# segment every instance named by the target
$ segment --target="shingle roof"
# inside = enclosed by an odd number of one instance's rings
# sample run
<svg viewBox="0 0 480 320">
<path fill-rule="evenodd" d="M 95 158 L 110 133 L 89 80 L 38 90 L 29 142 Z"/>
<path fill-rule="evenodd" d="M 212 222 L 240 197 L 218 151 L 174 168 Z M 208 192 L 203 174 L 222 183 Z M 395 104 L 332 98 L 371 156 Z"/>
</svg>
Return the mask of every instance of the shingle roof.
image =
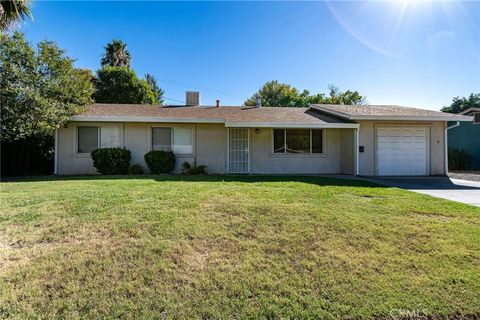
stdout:
<svg viewBox="0 0 480 320">
<path fill-rule="evenodd" d="M 150 105 L 138 104 L 94 104 L 87 107 L 83 113 L 72 117 L 72 120 L 80 121 L 99 121 L 111 119 L 130 121 L 137 121 L 146 122 L 147 120 L 160 122 L 162 121 L 195 122 L 244 123 L 248 122 L 252 123 L 311 124 L 315 125 L 328 124 L 339 124 L 350 122 L 333 116 L 323 114 L 304 108 L 285 108 L 263 107 L 259 108 L 251 107 L 193 107 L 189 106 L 177 107 L 165 107 Z"/>
<path fill-rule="evenodd" d="M 469 119 L 465 117 L 443 112 L 393 105 L 342 105 L 320 104 L 314 104 L 309 108 L 336 115 L 345 119 L 353 120 L 384 119 L 399 120 L 403 119 L 410 120 L 429 120 L 448 121 L 452 120 L 459 121 L 469 121 Z"/>
<path fill-rule="evenodd" d="M 85 111 L 78 115 L 72 116 L 71 121 L 111 121 L 134 122 L 159 122 L 224 123 L 228 126 L 262 126 L 282 125 L 325 126 L 350 127 L 355 120 L 371 120 L 380 119 L 384 120 L 453 121 L 471 121 L 472 117 L 415 108 L 384 105 L 313 105 L 307 108 L 265 107 L 258 108 L 252 107 L 224 106 L 219 108 L 213 107 L 184 106 L 178 107 L 171 107 L 140 104 L 94 104 L 86 107 Z"/>
</svg>

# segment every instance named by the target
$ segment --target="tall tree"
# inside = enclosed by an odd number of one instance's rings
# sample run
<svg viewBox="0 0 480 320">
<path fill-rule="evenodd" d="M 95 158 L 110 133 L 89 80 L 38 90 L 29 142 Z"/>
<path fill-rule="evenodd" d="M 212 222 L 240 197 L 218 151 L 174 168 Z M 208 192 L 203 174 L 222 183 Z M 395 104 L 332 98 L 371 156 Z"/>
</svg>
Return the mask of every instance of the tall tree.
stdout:
<svg viewBox="0 0 480 320">
<path fill-rule="evenodd" d="M 154 94 L 156 99 L 156 104 L 163 104 L 164 102 L 163 97 L 164 91 L 158 85 L 156 80 L 153 75 L 149 74 L 145 74 L 145 79 L 150 88 Z"/>
<path fill-rule="evenodd" d="M 101 66 L 125 67 L 130 68 L 131 62 L 131 55 L 127 49 L 127 45 L 120 40 L 113 40 L 104 47 L 105 53 L 101 61 Z"/>
<path fill-rule="evenodd" d="M 353 91 L 349 90 L 342 92 L 339 88 L 332 85 L 328 85 L 329 92 L 329 96 L 324 99 L 321 103 L 332 104 L 340 104 L 351 105 L 364 104 L 366 99 L 366 98 L 360 95 L 357 91 Z"/>
<path fill-rule="evenodd" d="M 473 94 L 472 92 L 468 97 L 461 97 L 463 98 L 457 97 L 453 98 L 452 103 L 448 106 L 443 107 L 441 110 L 442 112 L 455 113 L 459 113 L 463 111 L 473 107 L 480 108 L 480 93 Z"/>
<path fill-rule="evenodd" d="M 97 71 L 97 76 L 94 82 L 95 86 L 94 100 L 99 103 L 115 103 L 138 104 L 156 104 L 158 103 L 155 95 L 149 86 L 146 80 L 138 78 L 134 71 L 123 67 L 118 67 L 106 66 Z"/>
<path fill-rule="evenodd" d="M 10 36 L 0 35 L 0 138 L 2 145 L 2 173 L 17 171 L 22 172 L 22 168 L 27 167 L 31 159 L 29 155 L 33 149 L 44 155 L 52 155 L 54 130 L 66 122 L 70 116 L 77 112 L 84 106 L 92 102 L 91 96 L 93 92 L 92 75 L 89 70 L 76 69 L 73 65 L 73 60 L 65 55 L 65 51 L 59 48 L 55 43 L 47 41 L 40 42 L 35 49 L 26 41 L 23 34 L 16 32 Z M 17 168 L 10 169 L 4 166 Z"/>
<path fill-rule="evenodd" d="M 299 93 L 297 89 L 288 84 L 278 82 L 277 80 L 273 80 L 265 83 L 260 90 L 253 95 L 253 96 L 246 100 L 244 104 L 248 106 L 256 105 L 257 101 L 260 100 L 263 107 L 264 106 L 294 107 L 300 102 L 298 98 L 299 97 Z"/>
<path fill-rule="evenodd" d="M 351 91 L 349 90 L 342 92 L 337 88 L 331 85 L 329 87 L 329 96 L 325 96 L 325 94 L 319 93 L 313 95 L 307 90 L 300 91 L 290 85 L 273 80 L 265 83 L 260 90 L 253 95 L 253 96 L 246 100 L 244 104 L 251 106 L 256 104 L 257 100 L 260 100 L 263 106 L 278 107 L 306 107 L 311 104 L 320 104 L 324 103 L 331 104 L 363 104 L 365 101 L 365 97 L 361 96 L 357 91 Z"/>
<path fill-rule="evenodd" d="M 18 22 L 27 18 L 32 18 L 31 9 L 30 11 L 31 0 L 0 0 L 0 30 L 4 31 L 8 29 Z"/>
</svg>

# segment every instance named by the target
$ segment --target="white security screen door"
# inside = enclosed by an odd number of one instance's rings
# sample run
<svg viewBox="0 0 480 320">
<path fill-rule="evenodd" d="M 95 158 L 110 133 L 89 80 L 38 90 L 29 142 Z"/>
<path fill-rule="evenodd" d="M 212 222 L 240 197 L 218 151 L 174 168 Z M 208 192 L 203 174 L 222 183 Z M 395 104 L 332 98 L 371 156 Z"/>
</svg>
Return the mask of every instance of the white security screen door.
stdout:
<svg viewBox="0 0 480 320">
<path fill-rule="evenodd" d="M 377 129 L 377 153 L 378 175 L 390 176 L 406 175 L 404 176 L 427 175 L 427 149 L 426 128 L 400 128 L 386 127 Z"/>
<path fill-rule="evenodd" d="M 249 129 L 241 128 L 229 128 L 229 137 L 228 141 L 229 151 L 229 173 L 249 173 Z"/>
</svg>

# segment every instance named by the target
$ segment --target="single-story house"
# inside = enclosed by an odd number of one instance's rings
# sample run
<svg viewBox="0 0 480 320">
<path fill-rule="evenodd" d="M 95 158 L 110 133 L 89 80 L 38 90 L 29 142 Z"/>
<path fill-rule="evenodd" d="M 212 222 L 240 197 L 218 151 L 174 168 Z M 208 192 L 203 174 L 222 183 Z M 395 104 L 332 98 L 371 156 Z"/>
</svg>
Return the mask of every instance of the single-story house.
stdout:
<svg viewBox="0 0 480 320">
<path fill-rule="evenodd" d="M 65 126 L 56 130 L 55 149 L 55 173 L 62 175 L 96 173 L 89 154 L 92 150 L 101 147 L 125 147 L 131 151 L 133 163 L 139 164 L 148 170 L 143 156 L 151 150 L 172 150 L 177 157 L 176 173 L 184 161 L 206 165 L 209 173 L 214 174 L 343 174 L 371 176 L 416 175 L 445 175 L 447 171 L 446 147 L 447 121 L 472 121 L 470 117 L 420 109 L 385 105 L 312 105 L 306 108 L 241 107 L 214 106 L 210 107 L 192 106 L 163 106 L 120 104 L 95 104 L 88 106 L 84 112 L 73 116 Z"/>
<path fill-rule="evenodd" d="M 470 116 L 473 118 L 471 122 L 461 122 L 457 123 L 451 122 L 449 124 L 450 129 L 448 131 L 448 148 L 460 150 L 464 150 L 469 156 L 468 170 L 480 170 L 480 108 L 470 108 L 463 111 L 459 114 Z"/>
</svg>

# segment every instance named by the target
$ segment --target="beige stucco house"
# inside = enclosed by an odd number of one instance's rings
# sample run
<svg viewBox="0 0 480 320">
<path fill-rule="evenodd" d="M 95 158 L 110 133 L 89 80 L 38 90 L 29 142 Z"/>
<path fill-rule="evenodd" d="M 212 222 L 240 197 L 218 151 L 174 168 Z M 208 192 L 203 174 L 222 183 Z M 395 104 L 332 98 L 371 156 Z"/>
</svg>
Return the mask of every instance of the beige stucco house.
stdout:
<svg viewBox="0 0 480 320">
<path fill-rule="evenodd" d="M 125 147 L 131 151 L 133 163 L 140 164 L 148 172 L 143 155 L 151 150 L 173 150 L 177 159 L 176 172 L 184 161 L 206 165 L 210 174 L 342 174 L 372 176 L 409 175 L 443 175 L 447 172 L 446 143 L 447 121 L 471 121 L 471 117 L 397 106 L 347 105 L 312 105 L 308 108 L 236 107 L 213 107 L 191 106 L 169 107 L 146 105 L 108 104 L 95 104 L 87 107 L 85 112 L 71 117 L 71 122 L 56 131 L 55 156 L 55 173 L 62 175 L 95 173 L 89 151 L 101 147 Z"/>
</svg>

